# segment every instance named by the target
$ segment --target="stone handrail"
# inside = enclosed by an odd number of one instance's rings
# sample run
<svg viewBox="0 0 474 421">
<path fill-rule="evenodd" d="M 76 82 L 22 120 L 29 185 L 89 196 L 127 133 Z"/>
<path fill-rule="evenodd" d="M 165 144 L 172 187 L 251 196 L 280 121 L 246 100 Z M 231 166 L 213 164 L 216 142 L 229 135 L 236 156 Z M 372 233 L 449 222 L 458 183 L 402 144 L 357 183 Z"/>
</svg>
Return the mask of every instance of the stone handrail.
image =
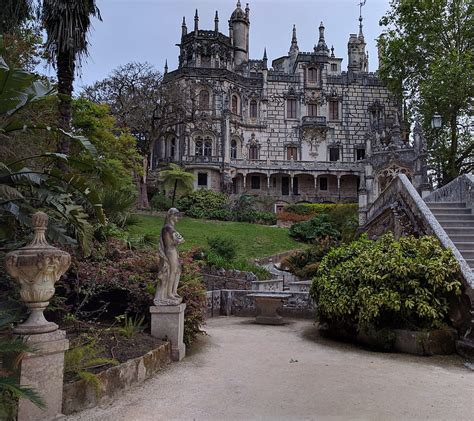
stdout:
<svg viewBox="0 0 474 421">
<path fill-rule="evenodd" d="M 394 204 L 401 199 L 414 215 L 421 226 L 423 234 L 436 236 L 440 242 L 443 248 L 451 249 L 456 259 L 460 264 L 461 272 L 464 281 L 464 285 L 472 291 L 474 288 L 474 276 L 473 272 L 459 251 L 444 230 L 406 175 L 400 173 L 380 195 L 371 206 L 367 214 L 367 227 L 374 220 Z"/>
<path fill-rule="evenodd" d="M 474 176 L 470 174 L 465 174 L 460 176 L 446 185 L 436 190 L 424 199 L 427 202 L 465 202 L 468 207 L 474 208 Z"/>
</svg>

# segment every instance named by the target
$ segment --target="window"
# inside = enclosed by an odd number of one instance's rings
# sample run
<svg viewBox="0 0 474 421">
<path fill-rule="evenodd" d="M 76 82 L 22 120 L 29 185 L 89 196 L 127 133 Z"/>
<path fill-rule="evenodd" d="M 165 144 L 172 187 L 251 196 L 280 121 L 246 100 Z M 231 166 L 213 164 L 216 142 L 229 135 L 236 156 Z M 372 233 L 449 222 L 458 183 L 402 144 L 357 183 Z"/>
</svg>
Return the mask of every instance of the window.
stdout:
<svg viewBox="0 0 474 421">
<path fill-rule="evenodd" d="M 338 67 L 336 63 L 332 63 L 331 66 L 331 71 L 336 72 L 338 69 Z"/>
<path fill-rule="evenodd" d="M 329 148 L 329 160 L 332 161 L 338 161 L 339 159 L 339 148 L 335 147 L 331 147 L 333 148 Z"/>
<path fill-rule="evenodd" d="M 287 160 L 297 160 L 297 159 L 298 153 L 297 155 L 298 150 L 297 147 L 291 146 L 292 147 L 287 147 Z"/>
<path fill-rule="evenodd" d="M 231 101 L 231 110 L 233 114 L 239 114 L 238 99 L 236 95 L 233 95 Z"/>
<path fill-rule="evenodd" d="M 212 143 L 210 139 L 206 139 L 205 143 L 204 144 L 204 156 L 209 157 L 213 156 L 212 155 Z"/>
<path fill-rule="evenodd" d="M 255 190 L 259 190 L 260 188 L 260 176 L 251 176 L 251 189 Z"/>
<path fill-rule="evenodd" d="M 211 56 L 207 56 L 203 55 L 202 57 L 201 55 L 201 67 L 205 67 L 207 68 L 211 67 Z"/>
<path fill-rule="evenodd" d="M 172 138 L 170 144 L 170 157 L 173 158 L 175 157 L 176 147 L 176 139 L 174 138 Z"/>
<path fill-rule="evenodd" d="M 256 119 L 258 115 L 258 110 L 257 101 L 253 100 L 250 103 L 250 118 L 252 119 Z"/>
<path fill-rule="evenodd" d="M 309 103 L 308 106 L 308 116 L 312 116 L 313 117 L 317 116 L 317 104 L 313 103 Z"/>
<path fill-rule="evenodd" d="M 259 158 L 259 150 L 257 146 L 255 145 L 251 145 L 249 148 L 249 159 L 252 160 L 258 160 Z"/>
<path fill-rule="evenodd" d="M 232 140 L 231 143 L 231 159 L 236 159 L 237 157 L 237 142 L 236 140 Z"/>
<path fill-rule="evenodd" d="M 319 190 L 323 191 L 327 191 L 328 189 L 328 181 L 327 177 L 319 177 Z"/>
<path fill-rule="evenodd" d="M 208 174 L 206 173 L 198 173 L 198 187 L 207 187 L 208 183 Z"/>
<path fill-rule="evenodd" d="M 287 118 L 293 119 L 297 118 L 297 110 L 296 112 L 297 106 L 297 100 L 295 99 L 287 99 Z"/>
<path fill-rule="evenodd" d="M 356 159 L 357 161 L 366 159 L 365 158 L 365 149 L 363 148 L 357 148 L 356 151 Z"/>
<path fill-rule="evenodd" d="M 203 156 L 203 142 L 199 137 L 198 139 L 195 143 L 195 156 Z"/>
<path fill-rule="evenodd" d="M 201 90 L 200 94 L 199 95 L 199 108 L 203 110 L 209 109 L 209 98 L 210 100 L 209 92 L 206 90 Z"/>
<path fill-rule="evenodd" d="M 329 103 L 329 119 L 332 120 L 338 120 L 339 118 L 339 101 L 335 100 L 330 100 Z"/>
<path fill-rule="evenodd" d="M 311 83 L 316 83 L 317 81 L 317 69 L 315 68 L 309 68 L 308 71 L 308 82 Z"/>
</svg>

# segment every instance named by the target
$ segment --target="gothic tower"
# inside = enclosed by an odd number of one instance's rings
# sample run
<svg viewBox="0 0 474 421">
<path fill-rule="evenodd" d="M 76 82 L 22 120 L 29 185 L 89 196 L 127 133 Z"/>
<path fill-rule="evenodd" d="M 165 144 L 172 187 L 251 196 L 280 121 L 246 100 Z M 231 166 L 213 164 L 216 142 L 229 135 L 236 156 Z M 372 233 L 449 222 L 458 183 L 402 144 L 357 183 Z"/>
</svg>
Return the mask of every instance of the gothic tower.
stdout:
<svg viewBox="0 0 474 421">
<path fill-rule="evenodd" d="M 236 8 L 232 14 L 229 22 L 230 36 L 231 37 L 234 49 L 234 62 L 235 66 L 238 66 L 249 61 L 249 25 L 250 27 L 249 14 L 250 10 L 248 4 L 247 5 L 245 11 L 241 8 L 241 2 L 238 0 Z"/>
</svg>

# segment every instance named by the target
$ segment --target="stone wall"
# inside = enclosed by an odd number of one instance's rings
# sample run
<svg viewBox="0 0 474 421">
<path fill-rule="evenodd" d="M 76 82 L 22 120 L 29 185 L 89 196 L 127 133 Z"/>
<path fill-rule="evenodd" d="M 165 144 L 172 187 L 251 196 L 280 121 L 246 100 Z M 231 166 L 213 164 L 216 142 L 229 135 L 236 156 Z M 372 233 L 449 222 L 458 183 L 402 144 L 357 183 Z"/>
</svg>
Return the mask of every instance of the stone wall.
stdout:
<svg viewBox="0 0 474 421">
<path fill-rule="evenodd" d="M 251 272 L 246 272 L 237 270 L 217 268 L 206 268 L 202 275 L 204 284 L 207 290 L 212 291 L 226 289 L 233 289 L 248 290 L 252 289 L 252 282 L 258 281 L 256 275 Z"/>
<path fill-rule="evenodd" d="M 256 311 L 255 307 L 254 298 L 248 297 L 251 292 L 247 290 L 222 290 L 207 293 L 207 317 L 228 316 L 253 317 Z M 292 296 L 285 301 L 281 313 L 282 316 L 305 318 L 313 318 L 315 314 L 315 306 L 313 300 L 310 298 L 308 293 L 284 291 Z M 274 293 L 281 293 L 280 290 Z"/>
</svg>

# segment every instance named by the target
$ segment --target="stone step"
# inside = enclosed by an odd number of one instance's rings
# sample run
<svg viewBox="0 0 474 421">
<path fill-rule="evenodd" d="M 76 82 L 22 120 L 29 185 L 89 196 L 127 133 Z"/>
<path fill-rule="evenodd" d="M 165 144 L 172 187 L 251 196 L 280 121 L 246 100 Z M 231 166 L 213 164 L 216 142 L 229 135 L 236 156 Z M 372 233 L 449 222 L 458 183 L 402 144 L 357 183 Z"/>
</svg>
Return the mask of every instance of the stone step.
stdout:
<svg viewBox="0 0 474 421">
<path fill-rule="evenodd" d="M 474 233 L 461 233 L 457 234 L 448 234 L 453 243 L 462 242 L 474 243 Z"/>
<path fill-rule="evenodd" d="M 472 221 L 474 225 L 474 215 L 470 214 L 461 214 L 455 213 L 457 214 L 452 213 L 454 214 L 436 214 L 435 216 L 438 221 Z"/>
<path fill-rule="evenodd" d="M 441 208 L 445 207 L 448 208 L 465 208 L 467 204 L 460 202 L 426 202 L 426 203 L 430 209 Z"/>
<path fill-rule="evenodd" d="M 468 259 L 474 259 L 474 249 L 472 250 L 461 250 L 458 248 L 459 251 L 465 260 Z M 457 245 L 456 246 L 457 248 Z"/>
<path fill-rule="evenodd" d="M 472 270 L 473 268 L 474 270 L 474 258 L 472 259 L 465 259 L 465 260 Z"/>
<path fill-rule="evenodd" d="M 473 221 L 455 220 L 443 221 L 439 221 L 438 219 L 438 221 L 442 227 L 446 229 L 455 228 L 469 229 L 474 227 Z"/>
<path fill-rule="evenodd" d="M 456 214 L 465 214 L 472 215 L 472 212 L 470 208 L 454 208 L 438 207 L 440 208 L 435 208 L 431 209 L 432 212 L 435 216 L 441 214 L 449 215 Z"/>
<path fill-rule="evenodd" d="M 474 235 L 474 227 L 459 227 L 455 226 L 457 227 L 444 227 L 444 229 L 448 235 L 448 236 L 457 235 Z"/>
</svg>

